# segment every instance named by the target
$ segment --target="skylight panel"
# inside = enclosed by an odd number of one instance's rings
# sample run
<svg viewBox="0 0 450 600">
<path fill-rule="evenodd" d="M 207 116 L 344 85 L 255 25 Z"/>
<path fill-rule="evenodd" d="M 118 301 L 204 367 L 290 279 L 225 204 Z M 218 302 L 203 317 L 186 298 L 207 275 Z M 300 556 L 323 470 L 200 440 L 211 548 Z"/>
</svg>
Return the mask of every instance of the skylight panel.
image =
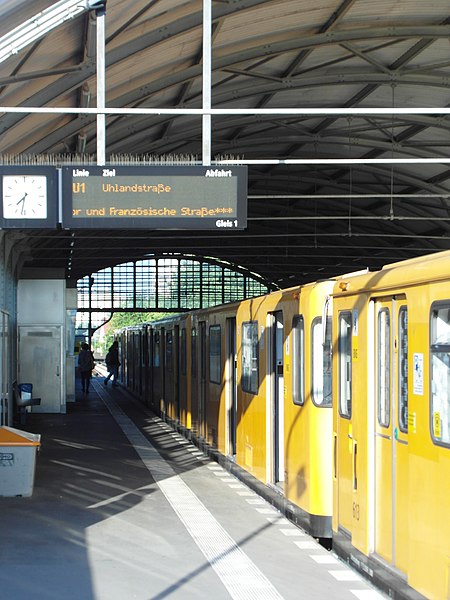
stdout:
<svg viewBox="0 0 450 600">
<path fill-rule="evenodd" d="M 9 32 L 0 39 L 0 63 L 6 60 L 11 56 L 16 54 L 25 47 L 39 39 L 58 26 L 88 9 L 88 0 L 61 0 L 43 11 L 38 13 Z"/>
</svg>

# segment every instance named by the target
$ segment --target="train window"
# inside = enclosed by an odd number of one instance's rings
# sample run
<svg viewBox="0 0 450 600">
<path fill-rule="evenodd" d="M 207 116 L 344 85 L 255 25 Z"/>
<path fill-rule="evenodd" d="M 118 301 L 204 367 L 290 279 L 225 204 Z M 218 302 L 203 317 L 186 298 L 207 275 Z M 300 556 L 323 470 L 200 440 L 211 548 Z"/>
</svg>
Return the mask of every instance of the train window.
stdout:
<svg viewBox="0 0 450 600">
<path fill-rule="evenodd" d="M 181 339 L 180 344 L 181 348 L 180 349 L 180 369 L 182 375 L 187 375 L 187 351 L 186 328 L 182 328 L 180 336 Z"/>
<path fill-rule="evenodd" d="M 194 326 L 191 331 L 191 374 L 193 378 L 197 378 L 197 331 Z"/>
<path fill-rule="evenodd" d="M 352 321 L 352 316 L 350 312 L 343 312 L 339 314 L 338 347 L 339 381 L 339 412 L 342 417 L 350 418 L 352 413 Z"/>
<path fill-rule="evenodd" d="M 258 322 L 254 321 L 243 323 L 242 328 L 242 390 L 254 394 L 258 392 L 259 379 L 258 368 L 259 370 L 258 362 L 259 358 L 258 349 Z"/>
<path fill-rule="evenodd" d="M 433 306 L 431 313 L 431 369 L 431 431 L 433 440 L 440 445 L 450 446 L 450 303 Z"/>
<path fill-rule="evenodd" d="M 171 372 L 173 369 L 173 334 L 170 330 L 166 334 L 166 366 L 168 371 Z"/>
<path fill-rule="evenodd" d="M 148 338 L 145 329 L 143 333 L 142 333 L 142 344 L 141 363 L 142 367 L 145 367 L 148 363 Z"/>
<path fill-rule="evenodd" d="M 133 352 L 134 352 L 133 356 L 135 356 L 135 364 L 137 365 L 141 363 L 142 359 L 140 358 L 141 356 L 141 336 L 140 334 L 137 330 L 134 334 L 134 347 Z"/>
<path fill-rule="evenodd" d="M 389 427 L 390 421 L 390 403 L 391 391 L 390 384 L 391 380 L 390 369 L 391 362 L 390 341 L 391 336 L 390 317 L 388 309 L 381 309 L 378 314 L 378 320 L 377 367 L 377 379 L 378 421 L 381 427 Z"/>
<path fill-rule="evenodd" d="M 210 326 L 209 331 L 210 340 L 209 349 L 209 365 L 210 381 L 219 384 L 221 383 L 221 328 L 219 324 L 214 326 Z"/>
<path fill-rule="evenodd" d="M 147 365 L 151 367 L 153 364 L 153 332 L 150 328 L 148 329 L 147 330 L 147 336 L 146 334 L 148 348 L 147 361 L 148 359 Z"/>
<path fill-rule="evenodd" d="M 207 357 L 206 354 L 206 322 L 199 322 L 199 329 L 200 351 L 200 359 L 199 363 L 200 371 L 200 379 L 202 382 L 206 380 Z"/>
<path fill-rule="evenodd" d="M 320 406 L 328 407 L 332 404 L 331 400 L 332 396 L 331 389 L 332 384 L 331 357 L 331 318 L 327 316 L 325 336 L 323 331 L 322 318 L 315 318 L 312 324 L 312 355 L 311 359 L 312 375 L 312 398 L 315 405 Z"/>
<path fill-rule="evenodd" d="M 303 405 L 305 400 L 305 378 L 304 374 L 305 368 L 305 345 L 304 320 L 302 316 L 295 316 L 293 320 L 292 333 L 292 358 L 293 362 L 292 375 L 293 399 L 294 404 Z"/>
<path fill-rule="evenodd" d="M 159 332 L 155 332 L 154 337 L 154 367 L 159 367 L 160 365 L 160 345 L 161 347 L 160 340 L 160 334 Z"/>
<path fill-rule="evenodd" d="M 399 413 L 399 427 L 402 432 L 408 432 L 408 321 L 407 306 L 402 306 L 399 310 L 398 338 L 399 342 L 398 362 L 399 378 L 398 384 L 399 390 L 399 405 L 398 409 Z"/>
</svg>

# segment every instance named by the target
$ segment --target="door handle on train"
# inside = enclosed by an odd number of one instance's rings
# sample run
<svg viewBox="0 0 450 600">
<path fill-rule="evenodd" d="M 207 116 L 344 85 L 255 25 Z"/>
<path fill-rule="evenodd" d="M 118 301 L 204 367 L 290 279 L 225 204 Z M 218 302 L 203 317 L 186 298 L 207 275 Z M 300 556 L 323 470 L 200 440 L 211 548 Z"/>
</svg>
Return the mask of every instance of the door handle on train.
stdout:
<svg viewBox="0 0 450 600">
<path fill-rule="evenodd" d="M 357 491 L 357 443 L 355 440 L 354 444 L 353 457 L 353 489 Z"/>
</svg>

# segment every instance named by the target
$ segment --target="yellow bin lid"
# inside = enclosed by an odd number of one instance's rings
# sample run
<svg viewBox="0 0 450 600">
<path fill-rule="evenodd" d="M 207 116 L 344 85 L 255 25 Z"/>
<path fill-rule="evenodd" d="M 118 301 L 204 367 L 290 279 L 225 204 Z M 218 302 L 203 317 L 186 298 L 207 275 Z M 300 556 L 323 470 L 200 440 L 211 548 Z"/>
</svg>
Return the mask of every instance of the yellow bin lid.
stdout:
<svg viewBox="0 0 450 600">
<path fill-rule="evenodd" d="M 35 434 L 16 429 L 11 427 L 5 426 L 0 426 L 0 446 L 40 446 L 40 434 Z"/>
</svg>

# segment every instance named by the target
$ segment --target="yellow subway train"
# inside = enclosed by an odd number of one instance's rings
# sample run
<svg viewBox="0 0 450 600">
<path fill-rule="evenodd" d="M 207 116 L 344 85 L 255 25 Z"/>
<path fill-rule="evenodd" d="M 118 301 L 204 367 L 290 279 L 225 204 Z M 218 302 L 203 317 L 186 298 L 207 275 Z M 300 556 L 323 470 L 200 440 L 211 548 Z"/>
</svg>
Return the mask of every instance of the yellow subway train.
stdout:
<svg viewBox="0 0 450 600">
<path fill-rule="evenodd" d="M 275 292 L 264 296 L 171 317 L 160 321 L 125 329 L 118 334 L 122 355 L 122 381 L 132 394 L 195 441 L 280 508 L 287 516 L 316 538 L 332 542 L 333 549 L 393 598 L 449 600 L 450 591 L 450 251 L 386 266 L 381 271 L 347 275 Z"/>
<path fill-rule="evenodd" d="M 389 265 L 379 271 L 337 282 L 333 294 L 333 547 L 378 582 L 388 575 L 406 583 L 427 598 L 441 600 L 450 599 L 450 252 Z"/>
</svg>

